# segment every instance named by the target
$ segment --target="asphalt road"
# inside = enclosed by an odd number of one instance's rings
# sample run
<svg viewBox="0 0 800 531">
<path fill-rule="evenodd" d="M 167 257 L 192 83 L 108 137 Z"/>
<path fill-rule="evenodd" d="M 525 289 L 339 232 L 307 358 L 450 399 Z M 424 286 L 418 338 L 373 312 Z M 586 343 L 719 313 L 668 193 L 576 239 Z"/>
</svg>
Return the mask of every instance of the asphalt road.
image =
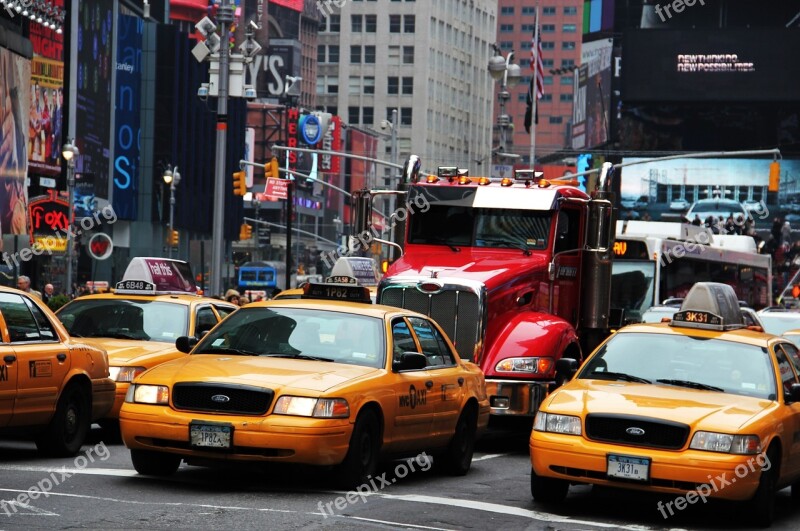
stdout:
<svg viewBox="0 0 800 531">
<path fill-rule="evenodd" d="M 480 441 L 471 472 L 466 477 L 449 477 L 423 459 L 390 462 L 373 482 L 362 489 L 364 496 L 334 489 L 331 473 L 303 467 L 242 465 L 206 468 L 183 465 L 175 475 L 165 479 L 140 476 L 132 468 L 128 450 L 120 444 L 105 444 L 98 428 L 77 458 L 51 459 L 38 457 L 33 443 L 0 440 L 0 529 L 94 529 L 314 529 L 331 527 L 353 529 L 560 529 L 571 530 L 614 529 L 748 529 L 743 519 L 744 504 L 698 503 L 665 519 L 656 505 L 661 498 L 618 490 L 572 487 L 565 506 L 551 507 L 530 500 L 527 440 L 524 431 L 492 431 Z M 776 531 L 800 529 L 800 509 L 793 505 L 787 489 L 778 494 Z"/>
</svg>

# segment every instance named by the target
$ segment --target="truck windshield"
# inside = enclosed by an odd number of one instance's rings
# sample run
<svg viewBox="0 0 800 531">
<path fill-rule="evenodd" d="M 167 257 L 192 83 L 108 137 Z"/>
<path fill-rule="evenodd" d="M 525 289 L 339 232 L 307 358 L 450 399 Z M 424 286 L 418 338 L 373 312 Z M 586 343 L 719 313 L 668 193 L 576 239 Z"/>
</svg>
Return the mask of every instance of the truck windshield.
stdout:
<svg viewBox="0 0 800 531">
<path fill-rule="evenodd" d="M 547 248 L 552 218 L 552 213 L 548 211 L 531 211 L 512 209 L 490 208 L 474 208 L 457 205 L 438 205 L 432 204 L 428 210 L 415 212 L 410 218 L 409 237 L 408 241 L 412 244 L 422 244 L 500 248 L 525 248 L 533 250 L 542 250 Z"/>
</svg>

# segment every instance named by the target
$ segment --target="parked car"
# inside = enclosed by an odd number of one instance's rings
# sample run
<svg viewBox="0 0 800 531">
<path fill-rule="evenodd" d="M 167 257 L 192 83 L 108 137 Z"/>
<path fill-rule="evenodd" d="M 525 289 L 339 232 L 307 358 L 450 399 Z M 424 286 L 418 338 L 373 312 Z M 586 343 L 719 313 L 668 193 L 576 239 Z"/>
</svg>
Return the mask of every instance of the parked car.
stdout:
<svg viewBox="0 0 800 531">
<path fill-rule="evenodd" d="M 669 209 L 673 211 L 684 211 L 690 208 L 691 204 L 684 198 L 678 198 L 680 199 L 675 199 L 670 202 Z"/>
</svg>

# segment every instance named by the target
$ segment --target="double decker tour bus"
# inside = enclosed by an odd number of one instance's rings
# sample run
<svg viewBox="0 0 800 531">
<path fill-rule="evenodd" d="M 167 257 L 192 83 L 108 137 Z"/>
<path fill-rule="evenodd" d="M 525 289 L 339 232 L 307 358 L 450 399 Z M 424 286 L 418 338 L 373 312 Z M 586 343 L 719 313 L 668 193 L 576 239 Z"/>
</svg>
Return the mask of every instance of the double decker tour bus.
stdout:
<svg viewBox="0 0 800 531">
<path fill-rule="evenodd" d="M 617 221 L 612 272 L 611 307 L 625 310 L 625 322 L 637 322 L 645 310 L 670 298 L 683 298 L 695 282 L 708 281 L 721 282 L 733 287 L 740 301 L 757 310 L 770 305 L 772 293 L 772 267 L 770 254 L 758 254 L 754 239 L 749 236 L 713 234 L 703 227 L 680 223 L 633 221 Z"/>
</svg>

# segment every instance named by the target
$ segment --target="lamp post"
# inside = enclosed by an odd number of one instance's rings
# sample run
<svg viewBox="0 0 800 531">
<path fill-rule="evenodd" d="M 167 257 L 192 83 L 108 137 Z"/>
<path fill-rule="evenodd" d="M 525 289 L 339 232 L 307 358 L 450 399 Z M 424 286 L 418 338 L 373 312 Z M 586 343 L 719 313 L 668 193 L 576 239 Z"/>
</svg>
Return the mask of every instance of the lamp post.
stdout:
<svg viewBox="0 0 800 531">
<path fill-rule="evenodd" d="M 170 205 L 169 224 L 168 247 L 168 257 L 172 259 L 172 236 L 174 229 L 174 217 L 175 195 L 175 191 L 181 179 L 181 178 L 177 165 L 172 170 L 169 166 L 164 172 L 163 177 L 164 183 L 170 186 Z"/>
<path fill-rule="evenodd" d="M 397 136 L 398 116 L 398 109 L 392 109 L 391 121 L 385 120 L 381 121 L 381 128 L 390 128 L 390 155 L 392 164 L 397 164 L 398 152 Z M 387 210 L 385 218 L 385 222 L 390 222 L 391 216 L 395 209 L 396 196 L 392 194 L 388 197 Z M 391 166 L 389 176 L 386 180 L 386 185 L 387 189 L 391 190 L 395 171 Z M 391 228 L 390 240 L 394 242 L 394 224 L 390 224 Z M 394 248 L 390 246 L 390 259 L 394 258 Z"/>
<path fill-rule="evenodd" d="M 498 149 L 492 149 L 493 153 L 499 158 L 515 158 L 519 155 L 509 154 L 506 153 L 507 143 L 507 130 L 511 125 L 511 120 L 505 111 L 506 102 L 510 99 L 510 94 L 507 90 L 515 87 L 521 80 L 520 66 L 512 63 L 514 52 L 510 50 L 505 58 L 503 57 L 500 48 L 496 45 L 492 45 L 496 54 L 489 59 L 488 70 L 492 78 L 496 81 L 500 82 L 500 91 L 498 92 L 499 108 L 499 114 L 497 118 L 497 125 L 500 132 L 500 144 Z"/>
<path fill-rule="evenodd" d="M 67 162 L 67 183 L 68 205 L 68 228 L 71 229 L 74 211 L 74 191 L 75 179 L 74 175 L 75 165 L 75 158 L 80 155 L 80 152 L 72 139 L 68 139 L 67 143 L 62 146 L 62 156 Z M 71 230 L 67 230 L 66 263 L 65 293 L 69 296 L 72 292 L 73 236 Z"/>
</svg>

